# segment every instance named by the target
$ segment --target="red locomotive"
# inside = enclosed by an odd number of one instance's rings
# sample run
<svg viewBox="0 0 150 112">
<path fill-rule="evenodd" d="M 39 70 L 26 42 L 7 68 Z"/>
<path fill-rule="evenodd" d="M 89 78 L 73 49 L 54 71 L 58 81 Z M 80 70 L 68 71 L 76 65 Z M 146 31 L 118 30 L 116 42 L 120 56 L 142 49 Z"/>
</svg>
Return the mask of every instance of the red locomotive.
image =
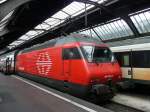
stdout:
<svg viewBox="0 0 150 112">
<path fill-rule="evenodd" d="M 26 76 L 35 80 L 49 85 L 53 87 L 64 91 L 64 90 L 77 96 L 82 96 L 86 97 L 87 95 L 91 96 L 95 96 L 101 98 L 101 95 L 102 96 L 108 99 L 113 96 L 112 87 L 113 86 L 110 86 L 115 84 L 121 80 L 121 71 L 117 61 L 115 59 L 113 54 L 107 46 L 96 39 L 83 37 L 77 37 L 70 36 L 66 37 L 63 37 L 51 40 L 42 44 L 37 45 L 20 51 L 16 56 L 15 59 L 16 60 L 15 67 L 16 71 L 19 75 Z"/>
</svg>

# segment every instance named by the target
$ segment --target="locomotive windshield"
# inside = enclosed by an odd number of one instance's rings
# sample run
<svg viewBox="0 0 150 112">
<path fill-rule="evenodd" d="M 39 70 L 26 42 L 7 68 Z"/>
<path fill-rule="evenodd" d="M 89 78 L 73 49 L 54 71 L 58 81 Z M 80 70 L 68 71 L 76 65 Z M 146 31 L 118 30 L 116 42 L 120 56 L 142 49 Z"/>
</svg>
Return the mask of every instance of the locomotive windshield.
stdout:
<svg viewBox="0 0 150 112">
<path fill-rule="evenodd" d="M 88 62 L 101 62 L 99 63 L 104 62 L 113 62 L 114 60 L 114 56 L 112 52 L 107 48 L 105 47 L 91 46 L 82 46 L 81 48 L 85 57 L 86 58 Z"/>
</svg>

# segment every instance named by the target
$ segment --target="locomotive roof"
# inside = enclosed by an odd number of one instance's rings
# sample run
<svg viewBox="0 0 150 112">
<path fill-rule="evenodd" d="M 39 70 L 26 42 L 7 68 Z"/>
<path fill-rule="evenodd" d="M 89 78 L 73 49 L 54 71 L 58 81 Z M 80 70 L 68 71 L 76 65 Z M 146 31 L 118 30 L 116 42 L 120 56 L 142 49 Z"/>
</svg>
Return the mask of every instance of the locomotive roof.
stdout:
<svg viewBox="0 0 150 112">
<path fill-rule="evenodd" d="M 75 42 L 86 42 L 98 44 L 102 44 L 104 43 L 99 40 L 95 38 L 85 36 L 81 35 L 79 36 L 65 36 L 50 40 L 41 44 L 38 44 L 33 46 L 29 48 L 27 48 L 21 51 L 21 53 L 32 52 L 30 51 L 42 49 L 45 48 L 52 47 L 60 45 L 62 45 Z"/>
</svg>

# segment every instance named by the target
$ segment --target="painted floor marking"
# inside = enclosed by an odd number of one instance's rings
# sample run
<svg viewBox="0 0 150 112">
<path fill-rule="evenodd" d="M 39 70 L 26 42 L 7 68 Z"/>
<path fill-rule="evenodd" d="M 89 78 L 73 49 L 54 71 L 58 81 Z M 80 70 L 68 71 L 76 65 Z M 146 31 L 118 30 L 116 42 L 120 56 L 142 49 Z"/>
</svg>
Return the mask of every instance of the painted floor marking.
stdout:
<svg viewBox="0 0 150 112">
<path fill-rule="evenodd" d="M 97 111 L 87 107 L 78 103 L 64 97 L 50 91 L 40 87 L 34 84 L 27 81 L 22 78 L 15 76 L 11 76 L 26 83 L 38 89 L 43 91 L 56 97 L 70 103 L 85 110 L 89 112 L 97 112 Z"/>
</svg>

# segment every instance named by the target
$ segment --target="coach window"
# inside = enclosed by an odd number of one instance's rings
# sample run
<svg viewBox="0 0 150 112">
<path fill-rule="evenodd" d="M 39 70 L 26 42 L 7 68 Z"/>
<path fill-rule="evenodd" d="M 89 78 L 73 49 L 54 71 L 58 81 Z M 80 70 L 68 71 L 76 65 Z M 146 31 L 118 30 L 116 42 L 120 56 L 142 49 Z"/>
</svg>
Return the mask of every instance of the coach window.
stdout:
<svg viewBox="0 0 150 112">
<path fill-rule="evenodd" d="M 150 67 L 150 66 L 149 62 L 150 64 L 149 59 L 150 52 L 148 51 L 136 51 L 134 52 L 133 53 L 133 57 L 132 62 L 133 60 L 133 66 L 135 67 L 142 68 L 146 68 Z"/>
<path fill-rule="evenodd" d="M 64 60 L 75 59 L 81 59 L 81 56 L 77 48 L 76 47 L 74 48 L 64 48 L 63 51 L 63 58 Z"/>
<path fill-rule="evenodd" d="M 129 55 L 127 54 L 125 55 L 123 55 L 123 66 L 127 67 L 131 65 L 130 64 Z"/>
</svg>

